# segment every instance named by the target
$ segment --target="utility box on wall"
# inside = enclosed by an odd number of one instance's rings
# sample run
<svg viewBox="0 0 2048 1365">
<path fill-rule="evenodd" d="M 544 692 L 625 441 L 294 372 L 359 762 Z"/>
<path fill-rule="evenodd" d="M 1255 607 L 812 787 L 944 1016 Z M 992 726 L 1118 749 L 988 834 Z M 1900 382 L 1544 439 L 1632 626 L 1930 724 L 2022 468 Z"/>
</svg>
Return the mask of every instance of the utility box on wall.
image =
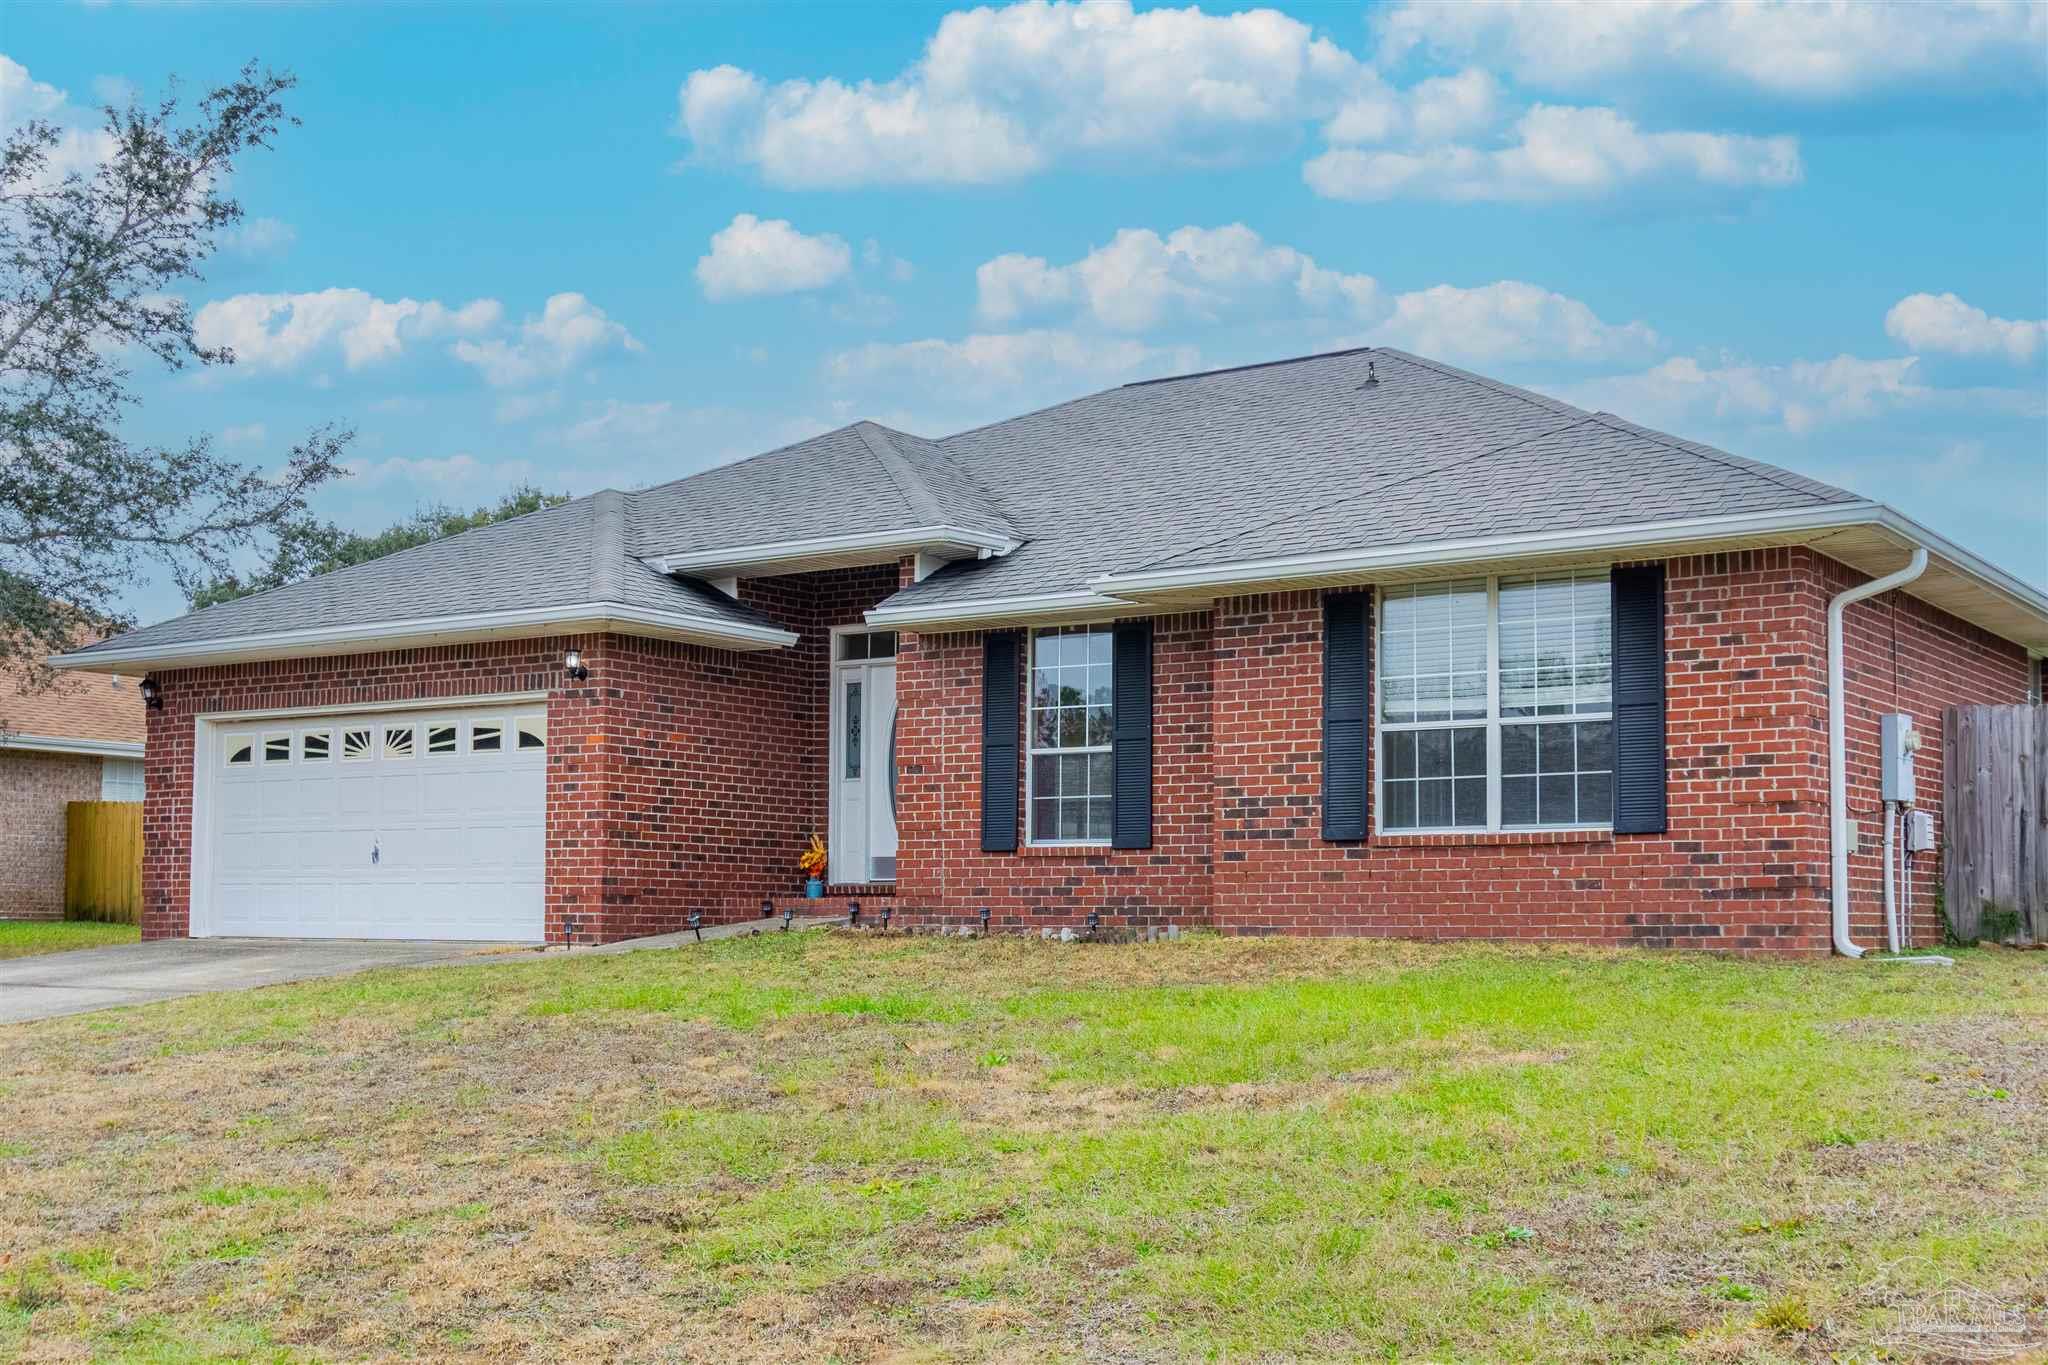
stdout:
<svg viewBox="0 0 2048 1365">
<path fill-rule="evenodd" d="M 1886 802 L 1913 803 L 1916 799 L 1914 768 L 1914 756 L 1921 739 L 1914 728 L 1912 715 L 1900 713 L 1881 716 L 1880 769 L 1881 799 Z"/>
</svg>

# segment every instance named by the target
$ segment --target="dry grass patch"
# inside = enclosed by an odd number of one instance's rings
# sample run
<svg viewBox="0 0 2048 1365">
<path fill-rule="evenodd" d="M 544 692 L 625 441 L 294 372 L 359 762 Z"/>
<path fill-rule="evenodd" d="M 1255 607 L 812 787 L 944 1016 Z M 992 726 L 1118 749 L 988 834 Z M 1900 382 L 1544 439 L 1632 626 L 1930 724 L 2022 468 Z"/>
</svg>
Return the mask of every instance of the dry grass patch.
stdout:
<svg viewBox="0 0 2048 1365">
<path fill-rule="evenodd" d="M 2048 1216 L 2034 1197 L 2048 1173 L 2047 995 L 2037 957 L 1977 952 L 1951 973 L 1558 950 L 1208 939 L 1126 946 L 886 938 L 837 932 L 735 940 L 694 949 L 360 976 L 0 1030 L 8 1129 L 0 1152 L 0 1347 L 28 1359 L 949 1360 L 1432 1357 L 1798 1359 L 1893 1350 L 1963 1285 L 2042 1333 Z"/>
</svg>

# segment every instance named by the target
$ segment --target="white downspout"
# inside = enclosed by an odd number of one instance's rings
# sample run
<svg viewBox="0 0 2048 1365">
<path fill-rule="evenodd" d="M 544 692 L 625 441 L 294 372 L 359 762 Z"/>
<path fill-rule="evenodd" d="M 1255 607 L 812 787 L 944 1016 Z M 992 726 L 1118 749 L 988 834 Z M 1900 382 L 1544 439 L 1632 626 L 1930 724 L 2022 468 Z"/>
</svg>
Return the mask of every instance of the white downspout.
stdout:
<svg viewBox="0 0 2048 1365">
<path fill-rule="evenodd" d="M 1843 647 L 1843 615 L 1848 606 L 1915 580 L 1926 569 L 1927 549 L 1916 546 L 1907 565 L 1896 572 L 1842 592 L 1830 600 L 1827 616 L 1828 652 L 1829 817 L 1830 821 L 1832 940 L 1835 951 L 1850 958 L 1861 958 L 1865 951 L 1850 938 Z"/>
</svg>

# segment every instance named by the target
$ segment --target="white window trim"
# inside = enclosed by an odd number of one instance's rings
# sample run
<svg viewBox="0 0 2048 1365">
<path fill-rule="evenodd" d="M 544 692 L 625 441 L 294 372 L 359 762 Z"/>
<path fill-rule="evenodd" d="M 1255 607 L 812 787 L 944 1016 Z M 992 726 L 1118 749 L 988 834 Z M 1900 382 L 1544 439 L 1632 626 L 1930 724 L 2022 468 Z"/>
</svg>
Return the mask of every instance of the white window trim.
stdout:
<svg viewBox="0 0 2048 1365">
<path fill-rule="evenodd" d="M 1504 718 L 1500 715 L 1499 592 L 1501 578 L 1599 572 L 1607 565 L 1584 565 L 1487 576 L 1487 620 L 1486 719 L 1391 723 L 1381 719 L 1381 669 L 1384 653 L 1380 634 L 1385 603 L 1384 593 L 1377 593 L 1373 623 L 1370 723 L 1367 728 L 1367 759 L 1373 773 L 1373 833 L 1390 838 L 1516 834 L 1546 835 L 1613 831 L 1612 820 L 1598 822 L 1502 825 L 1501 816 L 1501 732 L 1503 725 L 1613 721 L 1611 661 L 1610 653 L 1610 706 L 1605 712 L 1550 716 Z M 1384 827 L 1384 765 L 1380 734 L 1409 731 L 1467 729 L 1482 725 L 1486 731 L 1487 793 L 1487 823 L 1483 826 Z M 1470 574 L 1400 585 L 1418 587 L 1481 577 Z"/>
<path fill-rule="evenodd" d="M 1111 848 L 1113 838 L 1059 838 L 1041 839 L 1033 836 L 1035 758 L 1042 755 L 1056 757 L 1114 752 L 1114 650 L 1112 637 L 1111 683 L 1112 742 L 1100 745 L 1039 749 L 1033 745 L 1031 681 L 1036 640 L 1043 631 L 1061 634 L 1082 630 L 1093 633 L 1110 631 L 1110 624 L 1103 622 L 1078 622 L 1034 627 L 1026 632 L 1022 705 L 1023 742 L 1021 747 L 1025 772 L 1024 805 L 1021 815 L 1026 846 L 1056 848 Z M 1111 800 L 1112 823 L 1114 819 L 1114 796 Z"/>
</svg>

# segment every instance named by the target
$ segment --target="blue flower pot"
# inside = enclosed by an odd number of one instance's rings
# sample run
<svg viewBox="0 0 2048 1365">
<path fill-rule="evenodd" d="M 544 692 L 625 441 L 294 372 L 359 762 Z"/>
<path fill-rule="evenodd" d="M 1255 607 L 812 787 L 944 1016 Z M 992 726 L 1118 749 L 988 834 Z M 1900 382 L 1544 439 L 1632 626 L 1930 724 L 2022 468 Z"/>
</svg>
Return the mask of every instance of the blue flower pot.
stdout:
<svg viewBox="0 0 2048 1365">
<path fill-rule="evenodd" d="M 807 899 L 815 900 L 822 899 L 824 894 L 824 884 L 821 878 L 813 876 L 807 880 L 805 887 L 805 895 Z"/>
</svg>

